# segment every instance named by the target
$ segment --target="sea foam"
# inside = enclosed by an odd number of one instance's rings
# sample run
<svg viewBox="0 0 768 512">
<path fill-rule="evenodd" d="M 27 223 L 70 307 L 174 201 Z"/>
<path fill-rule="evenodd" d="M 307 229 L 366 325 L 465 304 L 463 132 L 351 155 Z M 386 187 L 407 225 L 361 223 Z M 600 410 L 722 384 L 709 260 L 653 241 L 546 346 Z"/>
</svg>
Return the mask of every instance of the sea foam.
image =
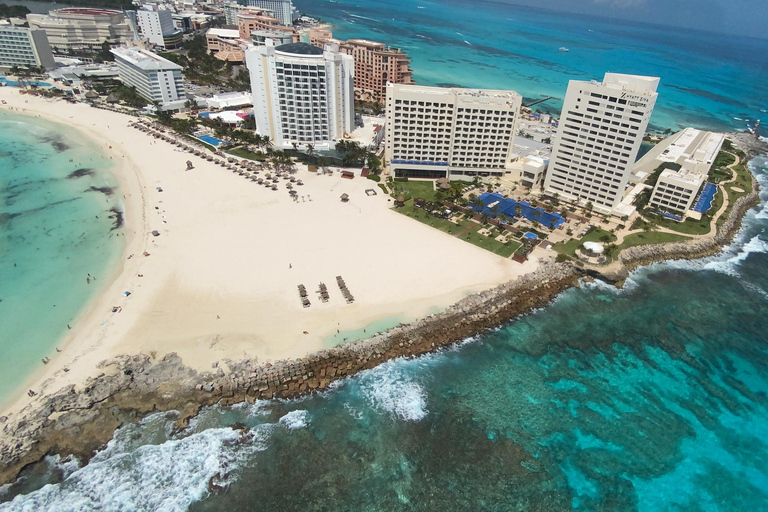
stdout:
<svg viewBox="0 0 768 512">
<path fill-rule="evenodd" d="M 95 456 L 89 464 L 73 472 L 60 484 L 50 484 L 31 494 L 18 496 L 13 501 L 0 505 L 0 511 L 26 511 L 71 512 L 87 510 L 114 511 L 186 511 L 191 504 L 207 496 L 211 482 L 224 488 L 235 480 L 237 471 L 249 455 L 267 448 L 267 442 L 275 425 L 261 425 L 244 433 L 229 428 L 213 428 L 178 439 L 171 439 L 156 445 L 150 444 L 134 448 L 135 429 L 116 435 L 106 448 Z"/>
<path fill-rule="evenodd" d="M 360 390 L 370 406 L 406 421 L 419 421 L 428 415 L 427 404 L 427 395 L 425 390 L 413 377 L 414 371 L 410 368 L 415 361 L 398 360 L 389 361 L 373 369 L 362 373 L 359 378 Z"/>
</svg>

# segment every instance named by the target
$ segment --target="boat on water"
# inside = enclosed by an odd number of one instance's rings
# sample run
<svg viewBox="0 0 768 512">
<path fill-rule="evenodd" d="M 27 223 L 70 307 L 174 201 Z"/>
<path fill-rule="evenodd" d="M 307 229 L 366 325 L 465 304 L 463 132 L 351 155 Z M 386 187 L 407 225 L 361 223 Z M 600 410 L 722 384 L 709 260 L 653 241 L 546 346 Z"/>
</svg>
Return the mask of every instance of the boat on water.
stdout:
<svg viewBox="0 0 768 512">
<path fill-rule="evenodd" d="M 560 46 L 559 51 L 564 52 L 569 52 L 569 49 L 566 47 L 561 47 Z"/>
</svg>

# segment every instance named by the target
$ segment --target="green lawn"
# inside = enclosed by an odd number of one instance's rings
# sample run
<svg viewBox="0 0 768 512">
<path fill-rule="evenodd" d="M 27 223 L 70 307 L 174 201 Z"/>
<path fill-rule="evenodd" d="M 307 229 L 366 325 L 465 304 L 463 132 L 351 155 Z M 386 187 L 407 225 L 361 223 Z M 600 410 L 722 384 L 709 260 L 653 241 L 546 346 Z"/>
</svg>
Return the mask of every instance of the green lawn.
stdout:
<svg viewBox="0 0 768 512">
<path fill-rule="evenodd" d="M 656 222 L 658 226 L 672 230 L 682 234 L 695 235 L 708 234 L 711 229 L 711 223 L 709 218 L 705 216 L 700 220 L 696 220 L 689 218 L 682 222 L 679 222 L 659 216 Z M 632 229 L 643 229 L 650 224 L 639 217 L 632 225 Z M 719 196 L 720 206 L 722 203 L 722 195 L 720 192 L 716 197 L 715 203 L 711 211 L 716 212 L 719 207 L 717 203 Z"/>
<path fill-rule="evenodd" d="M 475 223 L 476 228 L 474 227 L 466 234 L 461 236 L 461 239 L 508 259 L 522 244 L 515 241 L 511 241 L 506 244 L 503 244 L 497 241 L 492 237 L 486 237 L 476 232 L 482 227 L 476 224 Z"/>
<path fill-rule="evenodd" d="M 729 201 L 729 205 L 718 220 L 717 224 L 718 226 L 722 225 L 728 216 L 736 200 L 745 195 L 752 192 L 753 188 L 751 175 L 745 165 L 739 164 L 733 168 L 737 173 L 737 177 L 735 181 L 724 185 L 728 195 Z M 733 190 L 734 187 L 742 190 L 745 192 L 738 192 Z"/>
<path fill-rule="evenodd" d="M 593 227 L 581 240 L 573 239 L 565 243 L 561 242 L 554 245 L 552 249 L 561 254 L 574 255 L 579 246 L 588 241 L 605 244 L 614 242 L 617 239 L 615 235 L 607 231 L 597 227 Z M 608 237 L 608 239 L 600 240 L 604 237 Z"/>
<path fill-rule="evenodd" d="M 483 227 L 473 221 L 469 220 L 463 220 L 457 225 L 445 219 L 433 216 L 423 210 L 412 205 L 410 202 L 404 206 L 394 210 L 409 217 L 454 236 L 460 232 L 470 228 L 468 232 L 462 235 L 460 239 L 506 258 L 510 257 L 522 244 L 511 240 L 508 244 L 503 244 L 497 241 L 492 237 L 486 237 L 476 232 Z"/>
<path fill-rule="evenodd" d="M 431 202 L 435 201 L 435 191 L 433 185 L 433 181 L 395 181 L 390 184 L 390 188 L 393 188 L 393 196 L 397 196 L 402 195 L 406 201 L 416 198 L 421 198 L 427 201 Z"/>
<path fill-rule="evenodd" d="M 632 234 L 625 237 L 624 242 L 619 247 L 620 250 L 640 245 L 655 244 L 666 242 L 671 242 L 689 240 L 690 237 L 674 234 L 652 231 L 652 232 Z"/>
<path fill-rule="evenodd" d="M 258 161 L 262 161 L 267 160 L 263 153 L 256 153 L 248 150 L 242 147 L 238 147 L 227 151 L 228 153 L 241 158 Z"/>
</svg>

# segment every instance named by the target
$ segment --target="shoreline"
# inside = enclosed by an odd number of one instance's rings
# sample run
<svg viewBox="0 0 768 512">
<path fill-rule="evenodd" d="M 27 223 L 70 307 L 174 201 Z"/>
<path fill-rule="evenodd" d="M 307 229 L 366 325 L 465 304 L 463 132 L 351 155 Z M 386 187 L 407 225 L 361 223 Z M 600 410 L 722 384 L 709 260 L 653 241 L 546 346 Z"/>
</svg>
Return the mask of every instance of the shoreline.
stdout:
<svg viewBox="0 0 768 512">
<path fill-rule="evenodd" d="M 78 313 L 71 323 L 71 329 L 67 329 L 63 326 L 60 334 L 52 346 L 64 352 L 72 345 L 87 319 L 93 316 L 101 303 L 104 296 L 120 275 L 125 271 L 126 257 L 135 243 L 134 228 L 125 217 L 125 210 L 130 202 L 123 196 L 120 200 L 123 210 L 121 214 L 122 226 L 120 227 L 124 238 L 123 248 L 115 261 L 105 268 L 105 273 L 101 278 L 90 298 L 81 305 Z M 0 411 L 6 412 L 17 409 L 28 402 L 25 391 L 41 381 L 50 381 L 53 375 L 62 375 L 64 366 L 52 351 L 44 355 L 50 356 L 50 364 L 39 367 L 27 375 L 11 394 L 0 402 Z M 125 167 L 132 165 L 129 159 L 113 159 L 109 171 L 117 182 L 116 194 L 121 195 L 132 186 L 125 181 L 134 173 L 125 172 Z M 98 145 L 102 155 L 109 156 L 109 141 L 98 133 L 78 127 L 73 127 L 77 137 L 88 140 Z M 39 118 L 65 128 L 72 128 L 63 120 L 39 113 Z M 32 118 L 38 117 L 33 113 L 28 113 L 18 106 L 11 113 Z M 131 205 L 130 209 L 138 209 L 135 205 Z M 113 211 L 117 208 L 113 207 L 109 211 Z"/>
<path fill-rule="evenodd" d="M 256 356 L 219 358 L 211 365 L 211 358 L 191 363 L 173 351 L 160 352 L 159 358 L 144 348 L 105 359 L 103 351 L 94 351 L 91 357 L 79 361 L 80 366 L 90 366 L 89 371 L 78 373 L 80 379 L 50 381 L 48 386 L 57 388 L 36 400 L 18 400 L 12 415 L 0 418 L 4 435 L 0 445 L 0 485 L 13 480 L 21 469 L 49 454 L 75 455 L 84 463 L 113 436 L 114 430 L 124 423 L 136 421 L 151 412 L 179 410 L 177 427 L 181 428 L 204 406 L 219 403 L 227 404 L 273 398 L 293 398 L 325 389 L 333 382 L 398 357 L 414 357 L 441 349 L 504 324 L 548 303 L 565 290 L 577 285 L 580 277 L 596 275 L 614 283 L 621 280 L 600 272 L 584 271 L 569 264 L 540 264 L 538 270 L 514 276 L 493 287 L 488 283 L 455 289 L 439 296 L 453 304 L 443 311 L 367 339 L 322 350 L 305 345 L 303 355 L 293 347 L 283 351 L 279 360 Z M 706 247 L 688 243 L 634 247 L 653 251 L 621 259 L 625 271 L 654 262 L 677 258 L 694 259 L 721 251 L 738 230 L 745 212 L 760 201 L 756 190 L 731 210 L 728 219 Z M 146 244 L 155 243 L 148 233 L 152 226 L 146 215 L 150 208 L 140 166 L 132 165 L 136 181 L 133 185 L 120 183 L 121 192 L 141 190 L 141 206 L 143 237 L 139 234 L 126 242 L 126 254 L 138 254 L 143 247 L 161 251 Z M 114 301 L 107 296 L 102 298 L 82 320 L 84 329 L 98 325 L 101 307 Z M 123 259 L 120 276 L 107 288 L 119 291 L 128 269 L 147 260 Z M 126 233 L 135 228 L 126 202 Z M 406 303 L 415 310 L 418 300 L 405 300 L 388 310 Z M 357 312 L 357 322 L 373 319 Z M 375 319 L 387 316 L 387 312 L 373 311 Z M 473 290 L 487 290 L 458 299 Z M 165 297 L 161 288 L 154 297 Z M 134 205 L 138 199 L 129 193 Z M 80 333 L 73 332 L 71 341 Z"/>
<path fill-rule="evenodd" d="M 89 380 L 84 392 L 76 392 L 73 385 L 49 397 L 38 407 L 31 407 L 11 426 L 4 417 L 3 431 L 6 436 L 0 447 L 3 464 L 0 468 L 0 484 L 11 482 L 22 468 L 40 460 L 47 454 L 74 455 L 83 463 L 108 442 L 117 428 L 127 422 L 134 422 L 151 413 L 161 411 L 177 411 L 175 427 L 181 430 L 204 407 L 219 403 L 225 405 L 271 398 L 292 399 L 325 390 L 334 382 L 400 357 L 414 357 L 438 351 L 494 329 L 546 305 L 566 290 L 578 286 L 581 279 L 600 278 L 611 284 L 621 285 L 625 277 L 584 270 L 568 263 L 547 263 L 535 272 L 487 291 L 469 296 L 442 312 L 406 325 L 401 325 L 371 338 L 317 352 L 299 359 L 262 364 L 252 360 L 227 361 L 229 372 L 221 370 L 199 373 L 185 366 L 177 354 L 170 354 L 156 362 L 146 355 L 122 356 L 98 365 L 105 373 Z M 675 259 L 697 259 L 721 252 L 739 231 L 744 214 L 760 202 L 756 192 L 732 210 L 718 237 L 720 245 L 682 249 L 685 244 L 657 244 L 669 250 L 651 251 L 645 258 L 627 262 L 626 273 L 639 266 Z M 15 438 L 12 442 L 7 436 L 12 433 Z"/>
</svg>

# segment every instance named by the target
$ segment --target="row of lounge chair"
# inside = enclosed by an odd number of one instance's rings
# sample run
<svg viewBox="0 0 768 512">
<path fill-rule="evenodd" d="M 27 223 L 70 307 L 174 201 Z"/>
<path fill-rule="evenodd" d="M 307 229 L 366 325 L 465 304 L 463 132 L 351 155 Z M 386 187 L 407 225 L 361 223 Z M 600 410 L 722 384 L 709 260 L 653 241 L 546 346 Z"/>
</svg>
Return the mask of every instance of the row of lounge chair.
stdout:
<svg viewBox="0 0 768 512">
<path fill-rule="evenodd" d="M 352 303 L 355 299 L 348 289 L 342 277 L 340 276 L 336 276 L 337 283 L 339 287 L 342 294 L 348 303 Z"/>
<path fill-rule="evenodd" d="M 303 307 L 310 307 L 311 304 L 308 298 L 308 294 L 306 288 L 303 284 L 299 284 L 298 287 L 300 298 L 302 302 Z"/>
<path fill-rule="evenodd" d="M 232 157 L 224 158 L 225 154 L 219 151 L 214 155 L 210 154 L 207 150 L 188 144 L 166 134 L 166 128 L 156 123 L 140 121 L 134 123 L 133 127 L 156 138 L 177 146 L 184 151 L 221 166 L 260 185 L 264 185 L 274 191 L 278 190 L 277 184 L 281 178 L 288 181 L 285 185 L 294 201 L 298 193 L 292 190 L 294 185 L 303 186 L 302 180 L 291 176 L 289 172 L 281 170 L 274 171 L 265 175 L 265 179 L 258 176 L 263 169 L 263 164 L 244 160 L 239 161 Z M 194 167 L 189 160 L 186 165 L 188 170 Z"/>
</svg>

